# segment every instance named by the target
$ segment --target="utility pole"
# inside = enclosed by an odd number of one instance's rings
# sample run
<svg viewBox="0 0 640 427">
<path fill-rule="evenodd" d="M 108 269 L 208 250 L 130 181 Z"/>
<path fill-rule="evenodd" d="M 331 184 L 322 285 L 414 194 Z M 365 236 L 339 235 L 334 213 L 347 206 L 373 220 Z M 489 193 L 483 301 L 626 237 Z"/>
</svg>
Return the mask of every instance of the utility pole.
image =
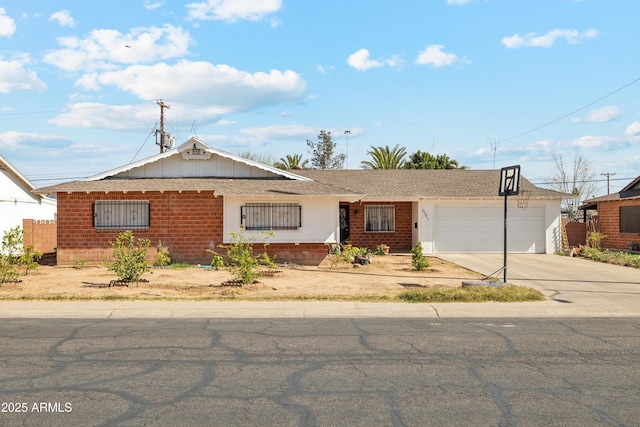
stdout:
<svg viewBox="0 0 640 427">
<path fill-rule="evenodd" d="M 606 176 L 607 180 L 607 194 L 610 194 L 610 177 L 614 175 L 616 175 L 616 173 L 601 173 L 602 176 Z"/>
<path fill-rule="evenodd" d="M 346 156 L 346 169 L 349 169 L 348 159 L 349 155 L 349 136 L 351 133 L 351 131 L 349 130 L 345 130 L 344 133 L 346 136 L 347 145 Z"/>
<path fill-rule="evenodd" d="M 162 100 L 158 100 L 157 103 L 160 107 L 160 129 L 156 131 L 156 144 L 160 146 L 160 153 L 163 153 L 166 148 L 170 148 L 168 138 L 165 133 L 164 128 L 164 109 L 170 109 L 170 105 L 165 104 Z"/>
</svg>

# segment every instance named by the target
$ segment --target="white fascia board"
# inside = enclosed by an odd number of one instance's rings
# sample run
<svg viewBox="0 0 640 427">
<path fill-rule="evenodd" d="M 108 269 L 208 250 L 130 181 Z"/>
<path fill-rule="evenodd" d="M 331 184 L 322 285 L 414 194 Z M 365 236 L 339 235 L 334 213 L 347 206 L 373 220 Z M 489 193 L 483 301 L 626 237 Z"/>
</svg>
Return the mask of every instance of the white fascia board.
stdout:
<svg viewBox="0 0 640 427">
<path fill-rule="evenodd" d="M 82 181 L 98 181 L 138 167 L 146 164 L 155 162 L 155 161 L 169 157 L 178 153 L 177 149 L 172 149 L 147 158 L 116 168 L 110 170 L 81 180 Z"/>
</svg>

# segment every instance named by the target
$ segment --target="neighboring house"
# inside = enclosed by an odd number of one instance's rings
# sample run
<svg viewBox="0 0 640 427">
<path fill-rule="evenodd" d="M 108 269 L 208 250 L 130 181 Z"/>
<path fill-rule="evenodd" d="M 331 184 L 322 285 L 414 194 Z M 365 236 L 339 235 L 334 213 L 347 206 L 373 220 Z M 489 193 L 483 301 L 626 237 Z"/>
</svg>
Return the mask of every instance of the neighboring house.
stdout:
<svg viewBox="0 0 640 427">
<path fill-rule="evenodd" d="M 23 219 L 54 220 L 56 213 L 56 200 L 46 196 L 46 194 L 36 194 L 32 192 L 36 187 L 0 154 L 0 235 L 12 228 L 18 226 L 23 227 Z"/>
<path fill-rule="evenodd" d="M 425 253 L 460 252 L 501 252 L 503 248 L 503 198 L 498 196 L 500 171 L 446 170 L 304 170 L 284 171 L 210 147 L 193 137 L 181 146 L 143 160 L 88 178 L 38 189 L 42 193 L 56 192 L 58 200 L 58 263 L 67 264 L 78 258 L 96 262 L 110 254 L 110 244 L 122 230 L 131 229 L 137 237 L 149 238 L 155 246 L 160 240 L 174 259 L 187 262 L 208 263 L 212 256 L 206 249 L 222 251 L 218 245 L 230 242 L 230 233 L 245 228 L 245 234 L 262 239 L 261 231 L 273 231 L 274 237 L 268 239 L 268 250 L 280 260 L 313 265 L 321 262 L 334 245 L 350 237 L 354 245 L 373 249 L 383 243 L 390 245 L 393 251 L 408 251 L 418 241 L 422 242 Z M 530 193 L 528 209 L 518 209 L 512 196 L 509 201 L 509 252 L 551 253 L 561 249 L 560 204 L 565 194 L 535 187 L 523 178 L 520 188 Z"/>
<path fill-rule="evenodd" d="M 620 249 L 627 250 L 634 246 L 637 251 L 640 244 L 640 175 L 619 192 L 591 199 L 584 201 L 580 209 L 585 211 L 596 209 L 598 215 L 599 231 L 605 236 L 601 242 L 601 247 L 612 249 Z"/>
</svg>

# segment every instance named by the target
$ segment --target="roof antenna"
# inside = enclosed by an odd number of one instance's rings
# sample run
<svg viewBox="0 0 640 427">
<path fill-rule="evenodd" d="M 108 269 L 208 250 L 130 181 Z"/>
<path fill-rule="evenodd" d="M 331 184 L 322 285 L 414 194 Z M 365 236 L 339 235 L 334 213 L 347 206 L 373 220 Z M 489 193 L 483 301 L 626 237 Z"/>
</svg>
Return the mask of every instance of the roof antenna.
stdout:
<svg viewBox="0 0 640 427">
<path fill-rule="evenodd" d="M 191 133 L 197 138 L 198 137 L 197 132 L 197 127 L 196 120 L 194 120 L 190 132 Z"/>
<path fill-rule="evenodd" d="M 170 105 L 165 104 L 162 100 L 158 100 L 157 103 L 160 107 L 160 129 L 156 131 L 156 145 L 159 145 L 160 149 L 160 153 L 164 153 L 165 149 L 169 149 L 173 148 L 174 138 L 169 134 L 164 132 L 164 109 L 170 109 Z"/>
</svg>

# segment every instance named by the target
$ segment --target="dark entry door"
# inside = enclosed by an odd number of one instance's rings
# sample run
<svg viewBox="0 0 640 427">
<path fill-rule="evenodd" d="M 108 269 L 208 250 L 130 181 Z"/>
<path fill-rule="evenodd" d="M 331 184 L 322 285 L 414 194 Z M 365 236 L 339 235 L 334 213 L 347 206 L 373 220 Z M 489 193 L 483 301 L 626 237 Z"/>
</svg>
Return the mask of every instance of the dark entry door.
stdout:
<svg viewBox="0 0 640 427">
<path fill-rule="evenodd" d="M 348 239 L 350 235 L 349 224 L 350 223 L 349 216 L 349 206 L 340 206 L 339 209 L 340 234 L 340 243 L 344 242 Z"/>
</svg>

